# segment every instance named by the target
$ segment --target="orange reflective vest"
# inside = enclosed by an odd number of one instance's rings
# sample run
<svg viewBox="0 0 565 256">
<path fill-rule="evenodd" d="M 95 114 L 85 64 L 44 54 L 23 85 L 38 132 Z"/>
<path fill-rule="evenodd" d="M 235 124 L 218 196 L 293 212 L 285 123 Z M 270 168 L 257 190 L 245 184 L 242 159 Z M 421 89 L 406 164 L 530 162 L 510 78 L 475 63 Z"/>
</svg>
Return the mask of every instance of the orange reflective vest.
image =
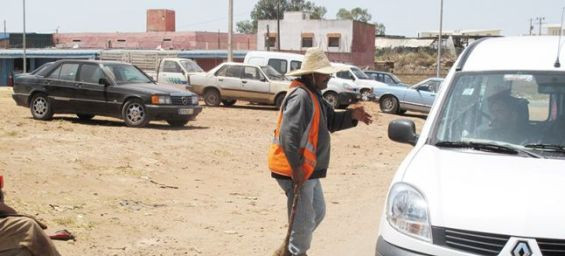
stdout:
<svg viewBox="0 0 565 256">
<path fill-rule="evenodd" d="M 317 162 L 316 150 L 317 151 L 320 116 L 321 115 L 320 104 L 316 95 L 306 88 L 304 84 L 295 80 L 294 80 L 289 87 L 294 89 L 287 94 L 289 95 L 296 89 L 301 88 L 307 91 L 312 99 L 314 112 L 310 121 L 305 131 L 302 136 L 300 143 L 299 152 L 302 156 L 303 160 L 302 167 L 305 173 L 305 177 L 306 181 L 312 174 Z M 279 114 L 272 144 L 270 146 L 268 156 L 268 163 L 269 167 L 272 172 L 283 176 L 292 177 L 292 170 L 279 139 L 280 129 L 283 116 L 283 108 L 286 103 L 286 99 L 281 106 Z"/>
</svg>

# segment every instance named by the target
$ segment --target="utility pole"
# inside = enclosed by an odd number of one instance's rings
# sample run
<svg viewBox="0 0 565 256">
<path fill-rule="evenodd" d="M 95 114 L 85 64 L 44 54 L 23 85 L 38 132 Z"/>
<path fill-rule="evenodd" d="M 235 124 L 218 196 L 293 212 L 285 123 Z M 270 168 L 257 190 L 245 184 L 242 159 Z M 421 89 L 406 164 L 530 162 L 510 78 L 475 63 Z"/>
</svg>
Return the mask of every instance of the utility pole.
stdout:
<svg viewBox="0 0 565 256">
<path fill-rule="evenodd" d="M 23 0 L 23 73 L 27 73 L 27 66 L 26 47 L 26 25 L 25 20 L 26 22 L 25 13 L 25 0 Z"/>
<path fill-rule="evenodd" d="M 529 33 L 530 37 L 532 34 L 532 32 L 534 28 L 533 24 L 533 20 L 534 19 L 530 18 Z"/>
<path fill-rule="evenodd" d="M 438 40 L 438 44 L 437 63 L 437 67 L 436 76 L 439 77 L 440 77 L 441 64 L 441 58 L 442 38 L 442 32 L 443 12 L 443 0 L 441 0 L 440 3 L 441 4 L 440 9 L 440 22 Z"/>
<path fill-rule="evenodd" d="M 536 21 L 538 21 L 539 25 L 538 36 L 541 36 L 541 29 L 543 22 L 545 19 L 545 17 L 536 17 Z"/>
<path fill-rule="evenodd" d="M 266 40 L 267 51 L 270 51 L 270 28 L 268 24 L 267 27 L 267 33 L 266 38 L 265 42 Z"/>
<path fill-rule="evenodd" d="M 277 35 L 276 39 L 277 43 L 277 51 L 281 52 L 280 51 L 280 0 L 277 0 Z"/>
<path fill-rule="evenodd" d="M 6 26 L 6 20 L 3 20 L 4 37 L 7 37 Z"/>
<path fill-rule="evenodd" d="M 232 47 L 233 25 L 233 0 L 228 0 L 229 2 L 229 10 L 228 17 L 229 15 L 228 28 L 228 60 L 229 62 L 233 61 L 233 51 Z"/>
</svg>

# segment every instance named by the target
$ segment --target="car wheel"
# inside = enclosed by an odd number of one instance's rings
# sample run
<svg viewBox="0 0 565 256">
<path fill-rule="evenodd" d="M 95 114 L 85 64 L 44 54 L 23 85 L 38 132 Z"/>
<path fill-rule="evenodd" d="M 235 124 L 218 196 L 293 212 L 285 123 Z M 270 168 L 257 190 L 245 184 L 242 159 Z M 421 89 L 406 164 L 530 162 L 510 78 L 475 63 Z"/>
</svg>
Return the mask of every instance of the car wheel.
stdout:
<svg viewBox="0 0 565 256">
<path fill-rule="evenodd" d="M 89 114 L 77 114 L 77 115 L 80 120 L 87 121 L 92 119 L 95 115 Z"/>
<path fill-rule="evenodd" d="M 205 92 L 203 97 L 204 97 L 205 104 L 209 106 L 219 106 L 221 99 L 220 95 L 218 91 L 214 89 L 210 89 Z"/>
<path fill-rule="evenodd" d="M 286 94 L 282 94 L 278 95 L 275 99 L 275 106 L 277 109 L 281 109 L 280 108 L 284 100 Z"/>
<path fill-rule="evenodd" d="M 233 106 L 236 102 L 236 100 L 223 100 L 221 101 L 224 106 L 228 107 Z"/>
<path fill-rule="evenodd" d="M 138 99 L 133 99 L 128 101 L 127 101 L 122 110 L 122 116 L 127 126 L 132 127 L 142 127 L 148 124 L 150 120 L 147 114 L 146 109 L 142 101 Z"/>
<path fill-rule="evenodd" d="M 371 93 L 370 89 L 363 89 L 360 91 L 361 95 L 361 99 L 364 101 L 368 101 L 371 95 Z"/>
<path fill-rule="evenodd" d="M 189 121 L 188 119 L 174 119 L 172 120 L 167 120 L 167 122 L 170 126 L 177 127 L 182 127 L 186 125 Z"/>
<path fill-rule="evenodd" d="M 386 96 L 380 100 L 380 107 L 381 111 L 385 113 L 389 113 L 393 114 L 397 113 L 398 109 L 398 100 L 393 96 Z"/>
<path fill-rule="evenodd" d="M 53 116 L 53 111 L 51 103 L 50 103 L 46 94 L 41 93 L 33 96 L 32 100 L 30 102 L 30 107 L 31 113 L 34 119 L 43 120 L 51 120 Z"/>
<path fill-rule="evenodd" d="M 336 109 L 339 107 L 339 103 L 338 96 L 336 93 L 330 92 L 328 92 L 323 95 L 323 96 L 326 101 L 335 109 Z"/>
</svg>

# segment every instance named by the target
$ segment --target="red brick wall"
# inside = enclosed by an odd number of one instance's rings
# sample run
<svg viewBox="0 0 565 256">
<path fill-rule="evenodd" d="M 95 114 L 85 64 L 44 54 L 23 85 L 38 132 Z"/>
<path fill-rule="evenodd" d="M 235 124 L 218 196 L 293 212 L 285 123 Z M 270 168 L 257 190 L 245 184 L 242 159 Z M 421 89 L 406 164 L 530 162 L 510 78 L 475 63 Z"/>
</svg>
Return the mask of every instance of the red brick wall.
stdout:
<svg viewBox="0 0 565 256">
<path fill-rule="evenodd" d="M 175 32 L 175 11 L 171 10 L 161 9 L 148 9 L 147 12 L 147 23 L 146 32 Z"/>
<path fill-rule="evenodd" d="M 54 34 L 54 40 L 59 44 L 58 46 L 64 48 L 71 48 L 76 44 L 80 48 L 108 49 L 108 41 L 111 41 L 111 48 L 126 49 L 155 49 L 159 46 L 164 49 L 183 50 L 204 50 L 227 49 L 227 33 L 207 32 L 143 32 L 139 33 L 64 33 Z M 256 50 L 256 35 L 238 34 L 234 34 L 233 41 L 234 43 L 233 50 Z M 125 42 L 118 42 L 118 40 L 125 40 Z M 74 42 L 74 40 L 80 40 L 80 42 Z M 220 39 L 218 45 L 218 38 Z"/>
<path fill-rule="evenodd" d="M 374 67 L 375 49 L 375 26 L 371 24 L 360 22 L 353 22 L 353 38 L 351 50 L 352 52 L 353 63 L 358 66 L 363 67 L 367 66 Z"/>
</svg>

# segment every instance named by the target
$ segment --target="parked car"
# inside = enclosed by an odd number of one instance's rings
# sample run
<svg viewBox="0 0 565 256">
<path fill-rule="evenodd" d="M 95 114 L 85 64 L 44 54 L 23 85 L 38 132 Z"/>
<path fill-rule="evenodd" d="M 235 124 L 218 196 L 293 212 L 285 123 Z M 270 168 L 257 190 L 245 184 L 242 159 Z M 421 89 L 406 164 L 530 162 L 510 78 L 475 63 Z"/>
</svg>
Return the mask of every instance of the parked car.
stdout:
<svg viewBox="0 0 565 256">
<path fill-rule="evenodd" d="M 329 79 L 327 88 L 321 92 L 324 99 L 334 107 L 334 109 L 341 108 L 347 108 L 351 104 L 358 102 L 361 98 L 361 95 L 355 84 L 349 81 L 341 81 L 334 79 Z"/>
<path fill-rule="evenodd" d="M 127 63 L 103 61 L 60 60 L 55 62 L 44 70 L 40 70 L 36 74 L 21 76 L 15 80 L 13 98 L 18 105 L 30 108 L 33 119 L 49 120 L 57 113 L 67 113 L 76 114 L 80 119 L 87 120 L 91 119 L 96 115 L 122 118 L 129 127 L 142 127 L 152 120 L 166 120 L 171 126 L 184 126 L 189 120 L 193 120 L 201 111 L 201 107 L 198 104 L 198 96 L 193 93 L 166 86 L 157 86 L 151 78 L 133 65 Z"/>
<path fill-rule="evenodd" d="M 528 255 L 565 255 L 565 208 L 561 202 L 565 189 L 565 81 L 565 67 L 559 63 L 565 59 L 564 51 L 558 56 L 557 46 L 562 47 L 557 36 L 491 38 L 476 41 L 466 48 L 450 71 L 426 121 L 420 135 L 416 134 L 414 122 L 406 119 L 393 121 L 389 124 L 388 135 L 392 140 L 414 146 L 399 167 L 391 183 L 381 221 L 376 250 L 377 256 L 400 255 L 441 255 L 458 256 L 483 255 L 523 256 Z"/>
<path fill-rule="evenodd" d="M 402 86 L 407 87 L 410 86 L 404 83 L 395 75 L 391 73 L 382 71 L 364 70 L 363 72 L 368 76 L 373 79 L 380 82 L 393 86 Z"/>
<path fill-rule="evenodd" d="M 237 100 L 243 100 L 251 102 L 280 106 L 289 88 L 290 83 L 288 79 L 269 66 L 262 67 L 255 65 L 231 62 L 227 62 L 219 65 L 206 73 L 191 73 L 190 78 L 192 89 L 195 93 L 202 95 L 205 103 L 209 106 L 219 106 L 221 102 L 224 106 L 230 106 L 236 103 Z"/>
<path fill-rule="evenodd" d="M 189 74 L 194 73 L 204 72 L 200 66 L 195 62 L 193 60 L 181 58 L 164 58 L 160 59 L 157 65 L 156 70 L 150 72 L 146 70 L 146 73 L 152 76 L 156 80 L 158 84 L 172 85 L 180 89 L 190 89 L 190 85 Z"/>
<path fill-rule="evenodd" d="M 358 88 L 360 92 L 361 96 L 363 100 L 374 100 L 374 96 L 373 91 L 378 88 L 386 87 L 388 86 L 384 83 L 376 81 L 367 76 L 362 70 L 357 67 L 353 65 L 344 64 L 338 63 L 332 63 L 332 65 L 344 69 L 344 71 L 337 72 L 331 80 L 344 81 L 350 81 L 354 83 Z"/>
<path fill-rule="evenodd" d="M 428 113 L 435 99 L 438 90 L 443 80 L 442 78 L 428 78 L 410 87 L 396 86 L 379 87 L 374 90 L 374 94 L 375 100 L 379 102 L 381 111 L 385 113 L 402 114 L 408 111 L 412 111 Z"/>
</svg>

